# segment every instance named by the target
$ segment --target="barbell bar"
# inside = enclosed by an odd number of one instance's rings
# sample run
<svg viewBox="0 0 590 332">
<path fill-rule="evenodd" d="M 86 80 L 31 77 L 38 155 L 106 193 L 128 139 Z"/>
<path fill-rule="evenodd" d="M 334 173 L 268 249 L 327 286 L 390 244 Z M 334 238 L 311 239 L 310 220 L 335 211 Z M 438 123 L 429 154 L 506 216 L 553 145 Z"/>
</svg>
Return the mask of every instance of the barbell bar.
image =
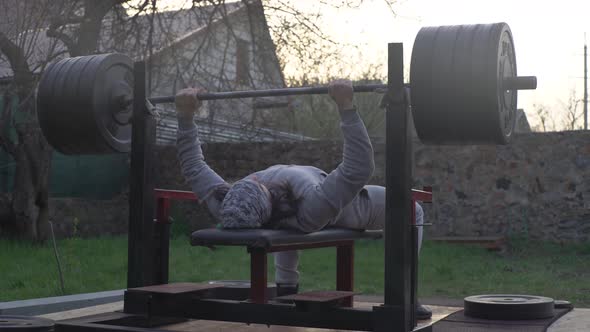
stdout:
<svg viewBox="0 0 590 332">
<path fill-rule="evenodd" d="M 213 100 L 236 99 L 248 98 L 269 97 L 282 96 L 307 95 L 328 94 L 329 88 L 324 86 L 319 87 L 295 87 L 271 89 L 234 91 L 220 92 L 207 92 L 197 94 L 197 98 L 201 100 Z M 503 80 L 503 86 L 505 90 L 527 90 L 536 89 L 538 79 L 534 76 L 522 76 L 520 77 L 509 77 Z M 353 92 L 357 93 L 370 92 L 382 92 L 387 89 L 387 84 L 363 84 L 359 85 L 353 85 Z M 152 104 L 173 103 L 176 97 L 172 95 L 170 96 L 160 96 L 147 98 Z M 405 84 L 405 87 L 410 88 L 410 84 Z"/>
<path fill-rule="evenodd" d="M 412 51 L 410 83 L 405 85 L 410 90 L 412 111 L 415 126 L 419 137 L 423 142 L 431 144 L 506 144 L 512 135 L 515 119 L 517 90 L 536 89 L 537 82 L 535 76 L 517 76 L 512 35 L 507 24 L 503 23 L 433 27 L 422 28 L 418 34 Z M 93 154 L 119 152 L 129 152 L 131 145 L 131 126 L 130 122 L 133 85 L 133 61 L 123 54 L 100 54 L 63 59 L 49 65 L 39 83 L 37 98 L 39 123 L 48 142 L 57 150 L 66 154 Z M 202 100 L 212 100 L 318 94 L 328 94 L 328 87 L 299 87 L 276 89 L 201 93 L 196 96 Z M 372 92 L 387 89 L 387 84 L 367 84 L 353 86 L 354 92 Z M 174 96 L 159 96 L 147 98 L 153 104 L 174 102 Z"/>
<path fill-rule="evenodd" d="M 328 93 L 328 87 L 292 87 L 290 88 L 280 88 L 274 89 L 252 90 L 232 91 L 222 92 L 207 92 L 197 94 L 197 98 L 201 100 L 211 100 L 234 99 L 250 98 L 269 97 L 284 96 L 303 95 L 326 94 Z M 354 85 L 352 90 L 356 93 L 365 92 L 375 92 L 387 88 L 387 84 L 366 84 L 362 85 Z M 173 103 L 176 96 L 159 96 L 147 98 L 152 104 L 169 103 Z"/>
</svg>

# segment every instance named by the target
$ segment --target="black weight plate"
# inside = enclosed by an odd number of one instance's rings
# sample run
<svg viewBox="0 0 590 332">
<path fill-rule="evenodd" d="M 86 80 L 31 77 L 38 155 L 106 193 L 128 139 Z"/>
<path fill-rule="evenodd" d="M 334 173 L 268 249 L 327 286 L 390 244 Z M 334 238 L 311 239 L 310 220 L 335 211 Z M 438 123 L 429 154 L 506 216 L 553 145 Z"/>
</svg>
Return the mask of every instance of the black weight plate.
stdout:
<svg viewBox="0 0 590 332">
<path fill-rule="evenodd" d="M 63 130 L 63 124 L 60 119 L 62 118 L 61 110 L 55 99 L 54 94 L 59 92 L 54 89 L 56 83 L 61 76 L 64 68 L 67 69 L 69 59 L 63 59 L 49 65 L 46 69 L 42 77 L 38 86 L 37 97 L 37 113 L 39 124 L 46 139 L 52 147 L 61 152 L 63 143 L 61 137 Z"/>
<path fill-rule="evenodd" d="M 476 33 L 475 38 L 472 61 L 472 67 L 475 76 L 473 82 L 477 88 L 476 93 L 476 97 L 478 100 L 476 109 L 480 118 L 481 124 L 477 126 L 480 130 L 482 142 L 501 144 L 507 144 L 512 134 L 512 127 L 506 130 L 505 111 L 503 104 L 499 102 L 503 93 L 500 89 L 503 79 L 499 76 L 500 64 L 503 60 L 500 56 L 499 51 L 501 47 L 501 37 L 508 28 L 507 24 L 503 23 L 496 23 L 494 24 L 478 25 L 479 28 Z M 480 77 L 479 81 L 476 77 Z"/>
<path fill-rule="evenodd" d="M 513 46 L 508 26 L 504 23 L 434 27 L 421 28 L 414 44 L 410 74 L 411 74 L 412 112 L 417 133 L 423 142 L 433 144 L 506 144 L 512 132 L 510 121 L 513 117 L 505 116 L 505 91 L 501 89 L 502 78 L 498 75 L 515 75 L 517 71 L 503 72 L 499 62 L 506 63 L 505 49 Z M 514 105 L 516 91 L 508 93 L 510 98 L 509 105 Z M 508 61 L 511 67 L 516 61 Z"/>
<path fill-rule="evenodd" d="M 84 118 L 82 110 L 87 109 L 90 105 L 84 103 L 78 94 L 78 81 L 84 68 L 95 56 L 85 56 L 60 60 L 52 69 L 45 72 L 42 82 L 47 80 L 51 93 L 38 97 L 39 122 L 48 141 L 55 149 L 64 154 L 79 154 L 84 152 L 85 147 L 84 143 L 89 133 L 83 125 Z M 39 84 L 40 90 L 44 90 L 45 84 Z"/>
<path fill-rule="evenodd" d="M 571 302 L 564 300 L 555 300 L 554 303 L 554 307 L 557 309 L 569 309 L 573 308 L 573 305 L 571 303 Z"/>
<path fill-rule="evenodd" d="M 458 136 L 462 136 L 461 119 L 461 110 L 455 107 L 453 99 L 457 92 L 453 92 L 456 78 L 453 72 L 454 50 L 457 37 L 464 28 L 463 26 L 450 26 L 448 27 L 429 27 L 421 29 L 415 40 L 412 54 L 411 77 L 412 111 L 417 132 L 421 140 L 426 143 L 437 144 L 444 144 L 455 143 Z"/>
<path fill-rule="evenodd" d="M 472 110 L 477 109 L 478 101 L 473 90 L 475 89 L 474 80 L 480 80 L 481 78 L 474 75 L 471 63 L 473 57 L 473 46 L 477 27 L 470 25 L 464 25 L 457 35 L 453 55 L 453 63 L 452 76 L 449 83 L 454 91 L 463 91 L 462 95 L 458 97 L 455 92 L 451 97 L 454 101 L 453 108 L 455 109 L 452 118 L 447 118 L 451 126 L 455 125 L 455 130 L 450 129 L 454 135 L 446 139 L 448 141 L 463 144 L 467 144 L 481 141 L 479 137 L 481 134 L 481 120 L 478 114 Z"/>
<path fill-rule="evenodd" d="M 79 154 L 83 149 L 85 139 L 89 134 L 83 124 L 84 118 L 84 114 L 90 105 L 84 99 L 80 97 L 78 90 L 79 86 L 80 76 L 84 69 L 92 60 L 95 56 L 84 56 L 70 59 L 70 63 L 69 70 L 64 74 L 66 80 L 61 90 L 61 96 L 59 109 L 61 110 L 60 115 L 61 124 L 65 127 L 62 136 L 63 142 L 61 143 L 62 149 L 62 153 L 69 154 Z"/>
<path fill-rule="evenodd" d="M 95 87 L 103 87 L 95 89 L 94 100 L 95 105 L 94 110 L 102 110 L 95 114 L 101 133 L 112 149 L 119 152 L 129 152 L 131 148 L 131 123 L 124 125 L 119 124 L 114 117 L 114 112 L 112 99 L 113 91 L 119 88 L 120 82 L 125 81 L 132 89 L 133 85 L 133 62 L 129 57 L 119 54 L 110 54 L 101 62 L 101 66 L 98 72 Z M 101 111 L 108 110 L 106 112 Z"/>
<path fill-rule="evenodd" d="M 421 139 L 425 140 L 428 134 L 432 132 L 433 121 L 429 121 L 429 113 L 422 110 L 432 109 L 433 105 L 430 98 L 432 87 L 431 73 L 432 69 L 432 45 L 436 37 L 437 27 L 422 27 L 415 39 L 412 51 L 410 71 L 412 112 L 416 131 Z"/>
<path fill-rule="evenodd" d="M 132 85 L 132 60 L 126 56 L 119 54 L 102 54 L 65 59 L 49 65 L 40 82 L 37 96 L 38 114 L 40 124 L 45 136 L 50 144 L 57 150 L 65 154 L 96 154 L 118 152 L 129 152 L 131 144 L 131 124 L 116 122 L 113 116 L 112 91 L 119 87 L 121 80 L 131 81 L 126 84 Z"/>
<path fill-rule="evenodd" d="M 59 61 L 56 61 L 49 64 L 46 68 L 43 75 L 40 80 L 38 86 L 36 93 L 36 98 L 38 103 L 41 101 L 48 101 L 49 96 L 52 94 L 52 85 L 55 78 L 55 74 L 59 66 L 63 65 L 63 62 Z"/>
<path fill-rule="evenodd" d="M 479 295 L 466 297 L 464 300 L 464 312 L 466 316 L 496 320 L 523 320 L 548 318 L 554 316 L 554 300 L 547 297 L 528 295 L 502 294 L 491 294 L 487 295 Z"/>
<path fill-rule="evenodd" d="M 507 90 L 503 88 L 503 79 L 507 77 L 513 77 L 517 76 L 517 71 L 514 44 L 511 32 L 508 26 L 505 24 L 502 26 L 498 26 L 499 32 L 499 37 L 497 53 L 499 58 L 498 65 L 498 84 L 497 89 L 499 98 L 498 103 L 500 111 L 500 122 L 502 130 L 501 134 L 509 140 L 512 135 L 515 126 L 517 105 L 517 90 Z"/>
<path fill-rule="evenodd" d="M 474 33 L 472 46 L 471 68 L 472 78 L 469 83 L 471 87 L 471 92 L 475 102 L 466 112 L 470 111 L 474 124 L 477 129 L 473 131 L 474 134 L 473 141 L 486 144 L 505 144 L 504 140 L 498 138 L 498 134 L 501 130 L 498 120 L 497 89 L 497 52 L 494 50 L 497 44 L 493 37 L 493 24 L 483 24 L 481 25 L 474 25 Z"/>
<path fill-rule="evenodd" d="M 54 321 L 48 319 L 28 316 L 0 315 L 0 332 L 45 332 L 52 331 L 54 326 Z"/>
<path fill-rule="evenodd" d="M 87 114 L 85 114 L 85 126 L 91 134 L 88 138 L 86 153 L 94 153 L 92 154 L 119 152 L 126 152 L 130 151 L 131 135 L 131 124 L 121 125 L 115 122 L 113 118 L 113 114 L 111 96 L 111 91 L 117 87 L 120 80 L 132 73 L 132 60 L 126 56 L 119 54 L 102 54 L 97 56 L 85 69 L 81 77 L 79 88 L 80 96 L 90 103 Z"/>
<path fill-rule="evenodd" d="M 97 55 L 92 55 L 69 59 L 73 64 L 75 60 L 80 65 L 74 70 L 70 70 L 66 75 L 68 82 L 71 82 L 70 89 L 64 89 L 62 96 L 60 109 L 62 110 L 62 116 L 61 121 L 67 129 L 62 136 L 63 140 L 64 153 L 69 154 L 80 154 L 97 153 L 95 145 L 100 144 L 100 136 L 98 131 L 94 129 L 92 115 L 92 105 L 91 101 L 82 90 L 81 82 L 88 76 L 91 80 L 92 74 L 87 72 L 89 68 L 96 70 Z M 92 89 L 91 85 L 85 89 Z"/>
<path fill-rule="evenodd" d="M 437 35 L 433 45 L 431 84 L 430 98 L 432 105 L 434 111 L 430 113 L 431 132 L 436 135 L 431 138 L 436 142 L 442 142 L 443 140 L 456 141 L 458 136 L 462 136 L 461 114 L 461 109 L 457 107 L 455 97 L 456 93 L 454 87 L 456 85 L 453 62 L 456 38 L 461 26 L 444 26 L 438 28 Z"/>
<path fill-rule="evenodd" d="M 80 133 L 81 140 L 80 145 L 82 150 L 77 154 L 97 154 L 112 153 L 116 151 L 111 148 L 110 145 L 103 136 L 100 121 L 97 115 L 103 112 L 110 112 L 106 108 L 98 109 L 95 100 L 95 91 L 107 88 L 106 83 L 102 82 L 103 85 L 98 85 L 97 78 L 100 74 L 101 64 L 109 54 L 94 55 L 80 74 L 78 88 L 78 96 L 85 103 L 86 108 L 78 110 L 80 127 L 87 133 Z"/>
</svg>

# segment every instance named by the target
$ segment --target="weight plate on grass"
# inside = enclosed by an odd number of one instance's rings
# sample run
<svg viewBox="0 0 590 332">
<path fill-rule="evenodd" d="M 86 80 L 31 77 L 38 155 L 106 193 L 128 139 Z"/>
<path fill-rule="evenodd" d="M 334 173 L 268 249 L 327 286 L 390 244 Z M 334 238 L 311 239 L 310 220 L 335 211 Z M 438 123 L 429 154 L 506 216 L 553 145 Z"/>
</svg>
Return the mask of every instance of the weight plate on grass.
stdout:
<svg viewBox="0 0 590 332">
<path fill-rule="evenodd" d="M 571 303 L 571 302 L 564 300 L 555 300 L 554 303 L 555 308 L 558 309 L 566 309 L 573 308 L 573 306 Z"/>
<path fill-rule="evenodd" d="M 554 299 L 540 296 L 526 295 L 502 294 L 492 294 L 490 295 L 479 295 L 466 297 L 464 300 L 464 312 L 466 316 L 496 320 L 523 320 L 548 318 L 554 316 Z"/>
<path fill-rule="evenodd" d="M 27 316 L 0 315 L 0 332 L 45 332 L 52 331 L 54 326 L 54 321 L 49 319 Z"/>
</svg>

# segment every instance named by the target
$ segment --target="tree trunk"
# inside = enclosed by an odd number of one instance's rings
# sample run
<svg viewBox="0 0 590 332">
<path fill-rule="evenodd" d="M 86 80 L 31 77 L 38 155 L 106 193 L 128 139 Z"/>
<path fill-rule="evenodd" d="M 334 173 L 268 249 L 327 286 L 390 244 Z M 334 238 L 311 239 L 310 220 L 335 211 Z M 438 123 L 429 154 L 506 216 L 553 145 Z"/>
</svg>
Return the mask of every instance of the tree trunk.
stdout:
<svg viewBox="0 0 590 332">
<path fill-rule="evenodd" d="M 15 161 L 18 166 L 15 173 L 12 206 L 12 213 L 16 234 L 21 234 L 34 241 L 42 241 L 47 239 L 49 227 L 48 222 L 48 182 L 52 151 L 45 140 L 39 127 L 34 122 L 17 125 L 19 140 L 15 156 Z"/>
<path fill-rule="evenodd" d="M 34 98 L 35 81 L 23 48 L 0 32 L 0 51 L 8 58 L 14 77 L 14 91 L 18 97 L 19 105 L 18 109 L 10 111 L 6 108 L 1 128 L 5 128 L 0 134 L 0 141 L 5 152 L 10 154 L 14 158 L 16 166 L 10 214 L 2 223 L 3 228 L 17 236 L 24 236 L 34 241 L 41 241 L 46 238 L 48 226 L 48 179 L 51 157 L 51 150 L 43 136 L 37 121 Z M 21 123 L 15 125 L 18 141 L 14 142 L 10 134 L 10 126 L 5 126 L 6 122 L 14 124 L 13 112 L 18 112 L 21 116 Z"/>
</svg>

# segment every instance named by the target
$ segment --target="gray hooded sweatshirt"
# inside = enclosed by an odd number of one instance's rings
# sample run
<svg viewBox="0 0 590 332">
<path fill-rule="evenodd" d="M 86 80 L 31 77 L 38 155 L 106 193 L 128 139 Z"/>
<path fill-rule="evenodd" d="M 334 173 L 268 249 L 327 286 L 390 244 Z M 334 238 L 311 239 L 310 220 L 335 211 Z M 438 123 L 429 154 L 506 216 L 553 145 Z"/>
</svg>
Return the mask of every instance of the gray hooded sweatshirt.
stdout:
<svg viewBox="0 0 590 332">
<path fill-rule="evenodd" d="M 278 221 L 278 228 L 296 229 L 305 232 L 312 232 L 320 230 L 329 225 L 357 229 L 381 229 L 383 222 L 384 188 L 376 186 L 365 186 L 371 177 L 374 170 L 373 150 L 365 126 L 355 109 L 340 111 L 343 140 L 343 154 L 342 161 L 337 168 L 329 173 L 312 166 L 286 165 L 276 165 L 249 175 L 267 187 L 278 183 L 287 185 L 298 203 L 296 216 Z M 200 145 L 197 128 L 192 118 L 179 118 L 179 127 L 177 139 L 177 150 L 183 175 L 201 202 L 206 202 L 211 214 L 219 220 L 220 203 L 212 194 L 217 187 L 227 183 L 206 164 Z"/>
</svg>

